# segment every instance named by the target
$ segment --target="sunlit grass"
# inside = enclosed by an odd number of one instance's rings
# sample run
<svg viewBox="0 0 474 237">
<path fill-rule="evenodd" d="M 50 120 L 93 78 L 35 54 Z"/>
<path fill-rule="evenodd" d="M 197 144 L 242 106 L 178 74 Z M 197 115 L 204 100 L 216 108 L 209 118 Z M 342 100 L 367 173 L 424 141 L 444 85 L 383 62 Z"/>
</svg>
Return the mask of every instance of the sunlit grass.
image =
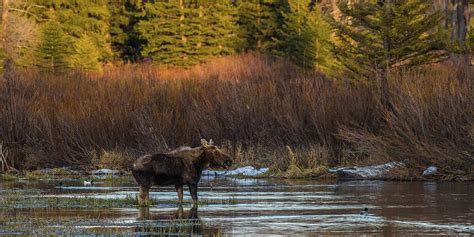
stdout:
<svg viewBox="0 0 474 237">
<path fill-rule="evenodd" d="M 38 192 L 32 192 L 28 193 L 20 192 L 4 192 L 0 197 L 0 209 L 34 209 L 38 208 L 47 209 L 82 209 L 105 208 L 115 208 L 134 207 L 138 204 L 138 200 L 135 195 L 128 195 L 122 199 L 106 199 L 90 197 L 67 197 L 45 196 Z"/>
<path fill-rule="evenodd" d="M 82 196 L 74 197 L 46 196 L 39 192 L 35 191 L 25 192 L 12 191 L 8 192 L 5 192 L 0 195 L 0 210 L 19 209 L 96 209 L 119 208 L 148 207 L 152 207 L 161 204 L 171 204 L 177 206 L 181 205 L 177 200 L 165 201 L 151 198 L 147 205 L 139 204 L 137 196 L 138 195 L 130 194 L 123 198 L 116 198 L 110 199 Z M 203 198 L 198 200 L 198 206 L 204 206 L 216 204 L 237 204 L 238 200 L 232 197 L 225 200 L 214 200 Z M 182 203 L 188 205 L 193 204 L 192 200 L 187 200 Z"/>
</svg>

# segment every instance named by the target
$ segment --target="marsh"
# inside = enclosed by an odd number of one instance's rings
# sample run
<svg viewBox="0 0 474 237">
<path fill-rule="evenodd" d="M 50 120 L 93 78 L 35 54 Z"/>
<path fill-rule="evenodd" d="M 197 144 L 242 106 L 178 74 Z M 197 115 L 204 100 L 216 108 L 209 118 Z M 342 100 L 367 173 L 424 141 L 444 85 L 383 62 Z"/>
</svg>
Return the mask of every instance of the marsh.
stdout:
<svg viewBox="0 0 474 237">
<path fill-rule="evenodd" d="M 471 183 L 461 183 L 358 181 L 348 182 L 305 180 L 216 178 L 203 176 L 200 182 L 200 197 L 198 209 L 193 209 L 192 197 L 185 191 L 181 210 L 173 186 L 153 186 L 150 191 L 150 199 L 152 204 L 144 209 L 137 206 L 138 188 L 132 176 L 116 180 L 99 181 L 93 186 L 84 186 L 82 181 L 71 179 L 61 180 L 64 184 L 62 190 L 57 187 L 59 180 L 32 180 L 0 181 L 0 234 L 70 235 L 74 234 L 131 235 L 151 234 L 164 235 L 176 233 L 193 233 L 205 235 L 259 234 L 264 235 L 352 235 L 356 234 L 393 235 L 470 235 L 474 232 L 474 204 L 473 200 L 474 190 Z M 360 211 L 368 207 L 368 215 L 361 216 Z"/>
</svg>

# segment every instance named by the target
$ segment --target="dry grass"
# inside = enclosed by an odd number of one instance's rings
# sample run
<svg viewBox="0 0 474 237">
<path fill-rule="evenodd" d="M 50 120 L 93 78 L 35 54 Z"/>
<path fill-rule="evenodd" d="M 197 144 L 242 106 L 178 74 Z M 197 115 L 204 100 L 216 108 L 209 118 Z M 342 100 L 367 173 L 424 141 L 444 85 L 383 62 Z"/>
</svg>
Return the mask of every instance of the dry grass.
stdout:
<svg viewBox="0 0 474 237">
<path fill-rule="evenodd" d="M 458 169 L 472 163 L 474 128 L 473 119 L 473 74 L 470 68 L 459 69 L 453 72 L 453 68 L 433 67 L 423 72 L 403 72 L 391 78 L 395 112 L 380 111 L 370 87 L 364 84 L 330 80 L 317 73 L 304 73 L 284 60 L 256 54 L 246 54 L 219 59 L 187 70 L 157 68 L 150 65 L 107 66 L 103 75 L 89 75 L 76 73 L 54 76 L 28 71 L 17 72 L 10 75 L 11 81 L 0 83 L 0 140 L 9 148 L 15 167 L 61 166 L 66 165 L 81 166 L 90 165 L 95 154 L 105 151 L 126 151 L 130 156 L 172 148 L 181 145 L 195 145 L 203 137 L 220 141 L 243 164 L 272 164 L 288 168 L 286 144 L 295 151 L 298 167 L 315 167 L 399 159 L 413 161 L 412 166 L 419 168 L 429 163 Z"/>
<path fill-rule="evenodd" d="M 384 111 L 384 126 L 374 131 L 363 129 L 345 128 L 341 129 L 341 138 L 353 144 L 359 153 L 363 153 L 378 161 L 398 160 L 406 162 L 411 169 L 422 170 L 429 165 L 435 165 L 441 168 L 442 172 L 450 174 L 469 173 L 469 167 L 474 164 L 474 144 L 472 127 L 474 126 L 474 68 L 432 66 L 427 70 L 420 72 L 401 72 L 393 77 L 391 83 L 394 92 L 392 96 L 394 103 L 394 111 Z"/>
<path fill-rule="evenodd" d="M 123 151 L 117 150 L 105 151 L 107 150 L 103 150 L 98 154 L 92 154 L 91 165 L 95 167 L 100 169 L 104 168 L 120 170 L 130 171 L 132 167 L 131 164 L 134 162 L 135 158 L 133 155 Z"/>
</svg>

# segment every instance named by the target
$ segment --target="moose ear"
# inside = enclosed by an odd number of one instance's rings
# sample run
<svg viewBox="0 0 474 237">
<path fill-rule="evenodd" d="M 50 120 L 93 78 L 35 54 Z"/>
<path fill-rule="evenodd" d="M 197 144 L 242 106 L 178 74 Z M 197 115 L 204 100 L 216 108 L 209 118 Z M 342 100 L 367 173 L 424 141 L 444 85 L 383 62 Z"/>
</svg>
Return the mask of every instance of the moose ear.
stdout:
<svg viewBox="0 0 474 237">
<path fill-rule="evenodd" d="M 204 139 L 201 139 L 201 145 L 204 147 L 208 147 L 209 146 L 208 142 Z"/>
<path fill-rule="evenodd" d="M 214 143 L 212 139 L 209 140 L 209 145 L 214 145 Z"/>
</svg>

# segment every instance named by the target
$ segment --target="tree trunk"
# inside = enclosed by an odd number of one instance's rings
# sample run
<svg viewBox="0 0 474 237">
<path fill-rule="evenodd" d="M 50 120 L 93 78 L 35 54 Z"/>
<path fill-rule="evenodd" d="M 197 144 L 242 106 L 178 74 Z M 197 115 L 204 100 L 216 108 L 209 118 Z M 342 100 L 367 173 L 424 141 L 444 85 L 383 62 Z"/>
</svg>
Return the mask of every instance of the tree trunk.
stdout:
<svg viewBox="0 0 474 237">
<path fill-rule="evenodd" d="M 380 101 L 383 108 L 389 111 L 394 111 L 391 103 L 390 95 L 389 80 L 391 65 L 391 43 L 389 33 L 382 31 L 384 35 L 383 43 L 385 55 L 385 62 L 382 66 L 381 73 L 379 73 L 379 81 Z M 387 11 L 386 13 L 391 17 L 393 16 L 391 13 L 391 0 L 385 0 L 383 2 Z"/>
<path fill-rule="evenodd" d="M 445 15 L 445 19 L 444 26 L 451 31 L 451 40 L 454 42 L 460 43 L 462 46 L 465 42 L 468 29 L 470 21 L 470 13 L 469 0 L 435 0 L 434 5 L 435 9 L 443 11 Z"/>
<path fill-rule="evenodd" d="M 1 33 L 2 48 L 5 52 L 6 54 L 7 46 L 6 48 L 7 38 L 8 20 L 9 5 L 8 0 L 3 0 L 2 3 L 2 29 Z"/>
<path fill-rule="evenodd" d="M 8 21 L 9 3 L 7 2 L 10 0 L 3 0 L 2 3 L 2 40 L 3 46 L 1 47 L 5 47 L 6 39 L 7 35 Z"/>
<path fill-rule="evenodd" d="M 261 11 L 260 0 L 258 0 L 257 3 L 257 16 L 256 23 L 257 21 L 257 26 L 260 27 L 261 23 Z M 261 45 L 261 40 L 260 35 L 258 35 L 257 44 L 257 49 L 260 49 Z"/>
<path fill-rule="evenodd" d="M 8 25 L 8 20 L 9 4 L 9 0 L 3 0 L 2 3 L 2 23 L 1 46 L 0 50 L 3 50 L 5 57 L 3 63 L 3 77 L 6 81 L 11 67 L 11 61 L 10 54 L 9 50 L 7 46 L 7 41 L 8 33 L 7 35 Z"/>
<path fill-rule="evenodd" d="M 454 20 L 455 24 L 453 28 L 454 37 L 456 41 L 462 44 L 466 41 L 466 37 L 470 18 L 469 5 L 469 1 L 467 0 L 455 0 L 454 3 L 454 15 L 452 16 Z"/>
<path fill-rule="evenodd" d="M 180 20 L 179 18 L 180 23 L 180 27 L 181 39 L 182 46 L 184 49 L 184 45 L 187 43 L 187 39 L 186 34 L 184 29 L 185 25 L 185 21 L 184 23 L 185 17 L 185 11 L 184 0 L 180 0 L 179 2 L 180 16 Z M 183 60 L 187 58 L 187 56 L 185 52 L 182 52 L 182 58 Z"/>
</svg>

